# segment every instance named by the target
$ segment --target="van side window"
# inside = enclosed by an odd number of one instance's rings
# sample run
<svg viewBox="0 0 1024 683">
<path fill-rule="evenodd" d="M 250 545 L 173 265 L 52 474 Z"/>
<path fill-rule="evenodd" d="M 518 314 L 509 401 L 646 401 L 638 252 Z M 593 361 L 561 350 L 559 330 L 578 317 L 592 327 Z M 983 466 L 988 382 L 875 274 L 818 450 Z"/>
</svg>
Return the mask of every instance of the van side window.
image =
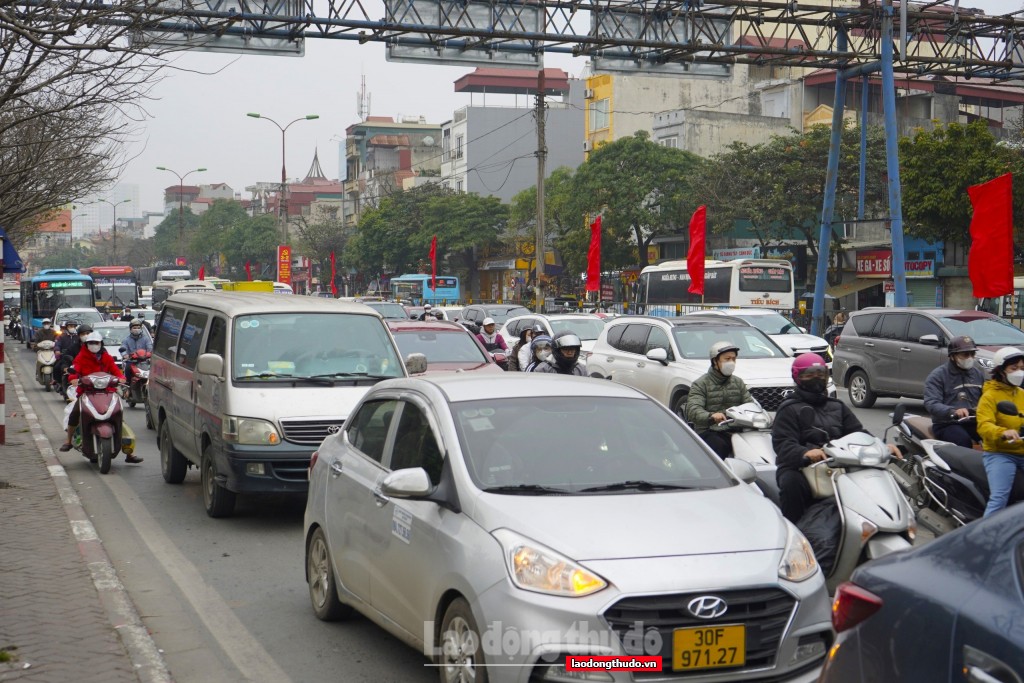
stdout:
<svg viewBox="0 0 1024 683">
<path fill-rule="evenodd" d="M 945 339 L 941 329 L 937 324 L 928 318 L 922 315 L 911 315 L 908 331 L 908 340 L 914 343 L 919 343 L 920 337 L 930 334 L 936 335 L 940 344 Z"/>
<path fill-rule="evenodd" d="M 154 346 L 154 353 L 159 356 L 173 360 L 184 316 L 184 310 L 172 306 L 168 306 L 163 309 Z"/>
<path fill-rule="evenodd" d="M 223 318 L 215 317 L 212 321 L 209 335 L 205 351 L 205 353 L 212 353 L 219 354 L 222 358 L 225 357 L 226 351 L 227 323 Z"/>
<path fill-rule="evenodd" d="M 877 336 L 883 339 L 900 340 L 905 340 L 908 321 L 909 316 L 902 313 L 889 313 L 883 315 L 882 321 L 879 326 L 879 330 Z"/>
<path fill-rule="evenodd" d="M 854 329 L 859 336 L 870 336 L 874 327 L 880 316 L 878 313 L 871 313 L 852 316 L 850 321 Z"/>
<path fill-rule="evenodd" d="M 383 459 L 384 447 L 394 412 L 397 405 L 397 400 L 384 400 L 370 401 L 364 404 L 355 415 L 346 423 L 347 437 L 350 444 L 372 460 L 381 463 Z"/>
<path fill-rule="evenodd" d="M 177 353 L 177 361 L 185 367 L 194 368 L 196 360 L 200 354 L 202 341 L 208 322 L 208 315 L 200 313 L 192 312 L 186 317 Z"/>
</svg>

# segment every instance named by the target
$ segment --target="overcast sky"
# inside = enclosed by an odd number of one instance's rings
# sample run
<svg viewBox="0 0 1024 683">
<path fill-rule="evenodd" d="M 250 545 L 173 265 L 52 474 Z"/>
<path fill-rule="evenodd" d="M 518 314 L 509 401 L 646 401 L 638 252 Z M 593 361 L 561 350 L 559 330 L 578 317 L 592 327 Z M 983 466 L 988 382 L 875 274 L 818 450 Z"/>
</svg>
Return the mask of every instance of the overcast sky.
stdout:
<svg viewBox="0 0 1024 683">
<path fill-rule="evenodd" d="M 323 171 L 331 178 L 338 178 L 338 143 L 347 127 L 358 122 L 357 99 L 362 74 L 372 98 L 371 116 L 423 116 L 432 124 L 450 119 L 453 110 L 469 104 L 469 94 L 454 93 L 454 81 L 473 68 L 386 62 L 384 45 L 344 40 L 307 39 L 304 57 L 232 56 L 210 53 L 191 53 L 180 56 L 176 63 L 184 68 L 212 74 L 170 72 L 151 92 L 155 99 L 145 105 L 151 117 L 142 125 L 138 141 L 127 151 L 132 158 L 120 181 L 140 185 L 140 200 L 137 213 L 163 210 L 163 189 L 179 183 L 176 175 L 155 169 L 161 165 L 182 173 L 203 166 L 209 170 L 189 176 L 187 184 L 225 182 L 247 199 L 244 187 L 259 181 L 275 182 L 280 179 L 281 133 L 271 123 L 245 116 L 255 111 L 284 123 L 308 114 L 319 114 L 319 120 L 297 122 L 288 130 L 286 167 L 289 179 L 304 176 L 318 147 Z M 997 14 L 1020 10 L 1021 0 L 967 0 L 962 4 Z M 547 55 L 546 66 L 563 68 L 573 76 L 580 76 L 586 61 L 560 55 Z"/>
</svg>

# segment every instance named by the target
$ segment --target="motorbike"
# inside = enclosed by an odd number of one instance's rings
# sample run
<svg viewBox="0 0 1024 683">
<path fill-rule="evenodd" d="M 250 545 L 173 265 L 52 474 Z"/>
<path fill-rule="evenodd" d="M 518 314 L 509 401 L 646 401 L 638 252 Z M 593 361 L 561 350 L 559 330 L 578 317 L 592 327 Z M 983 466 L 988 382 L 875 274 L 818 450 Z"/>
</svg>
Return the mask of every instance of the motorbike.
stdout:
<svg viewBox="0 0 1024 683">
<path fill-rule="evenodd" d="M 896 442 L 906 454 L 904 460 L 891 467 L 901 489 L 918 509 L 919 524 L 937 536 L 959 528 L 983 516 L 990 492 L 983 463 L 982 452 L 933 438 L 930 418 L 906 414 L 904 406 L 897 406 L 892 420 L 897 427 Z M 1024 501 L 1024 476 L 1018 474 L 1010 496 L 1010 503 Z M 1017 409 L 1011 401 L 996 406 L 1000 412 L 1017 415 Z M 963 422 L 973 420 L 973 415 L 958 421 Z"/>
<path fill-rule="evenodd" d="M 731 440 L 734 458 L 745 461 L 753 466 L 757 475 L 756 484 L 765 496 L 778 506 L 780 502 L 778 485 L 776 479 L 776 456 L 772 445 L 771 430 L 773 418 L 760 404 L 756 401 L 729 408 L 725 411 L 726 419 L 720 425 L 727 425 L 732 429 Z"/>
<path fill-rule="evenodd" d="M 833 499 L 838 517 L 839 535 L 828 533 L 834 548 L 834 558 L 826 574 L 826 581 L 829 592 L 834 592 L 839 584 L 848 580 L 856 567 L 863 562 L 910 548 L 917 531 L 915 514 L 887 467 L 892 455 L 883 440 L 863 432 L 854 433 L 829 441 L 821 447 L 827 458 L 803 469 L 816 499 Z M 807 533 L 804 524 L 808 517 L 806 513 L 799 526 Z M 819 506 L 818 511 L 831 509 Z M 813 548 L 814 539 L 808 534 Z M 820 548 L 814 548 L 817 555 Z"/>
<path fill-rule="evenodd" d="M 496 351 L 488 351 L 494 361 L 498 366 L 507 371 L 509 367 L 507 354 L 503 351 L 498 350 Z"/>
<path fill-rule="evenodd" d="M 80 452 L 92 462 L 98 462 L 100 473 L 105 474 L 110 471 L 112 461 L 120 451 L 129 456 L 135 452 L 135 437 L 124 422 L 120 399 L 116 390 L 118 379 L 108 373 L 94 373 L 80 378 L 80 382 L 84 390 L 78 398 L 79 410 L 79 423 L 72 439 L 72 447 Z M 74 393 L 76 388 L 72 387 L 69 391 Z"/>
<path fill-rule="evenodd" d="M 55 349 L 55 342 L 48 340 L 38 342 L 35 346 L 36 352 L 36 381 L 43 386 L 45 391 L 49 392 L 54 382 L 54 366 L 57 359 L 57 355 Z"/>
<path fill-rule="evenodd" d="M 124 359 L 124 371 L 128 382 L 122 386 L 123 397 L 132 409 L 139 403 L 146 404 L 148 397 L 148 383 L 151 352 L 141 349 L 133 352 Z"/>
<path fill-rule="evenodd" d="M 22 334 L 21 329 L 21 322 L 17 317 L 13 317 L 10 321 L 7 327 L 7 334 L 17 341 L 21 341 Z"/>
</svg>

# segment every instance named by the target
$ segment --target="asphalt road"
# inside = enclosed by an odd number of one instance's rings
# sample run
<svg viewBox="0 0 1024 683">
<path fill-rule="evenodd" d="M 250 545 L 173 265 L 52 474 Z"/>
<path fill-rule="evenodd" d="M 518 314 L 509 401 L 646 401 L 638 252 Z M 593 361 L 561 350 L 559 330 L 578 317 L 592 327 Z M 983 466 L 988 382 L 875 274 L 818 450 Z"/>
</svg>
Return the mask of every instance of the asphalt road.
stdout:
<svg viewBox="0 0 1024 683">
<path fill-rule="evenodd" d="M 244 681 L 313 683 L 339 680 L 412 683 L 436 680 L 436 670 L 424 666 L 427 660 L 364 618 L 329 624 L 316 620 L 311 611 L 304 575 L 302 528 L 304 500 L 284 498 L 256 499 L 240 497 L 233 518 L 209 519 L 203 508 L 198 471 L 191 469 L 182 485 L 169 485 L 162 480 L 154 432 L 145 429 L 142 406 L 128 410 L 126 420 L 138 437 L 137 453 L 146 459 L 141 465 L 126 465 L 120 456 L 106 477 L 75 451 L 59 455 L 137 608 L 178 683 Z M 25 388 L 54 447 L 62 443 L 61 421 L 64 402 L 32 382 Z M 854 411 L 868 430 L 881 437 L 896 400 L 880 400 L 874 409 Z M 35 355 L 12 343 L 8 351 L 22 379 L 31 380 Z M 905 401 L 912 412 L 922 412 L 921 401 Z"/>
</svg>

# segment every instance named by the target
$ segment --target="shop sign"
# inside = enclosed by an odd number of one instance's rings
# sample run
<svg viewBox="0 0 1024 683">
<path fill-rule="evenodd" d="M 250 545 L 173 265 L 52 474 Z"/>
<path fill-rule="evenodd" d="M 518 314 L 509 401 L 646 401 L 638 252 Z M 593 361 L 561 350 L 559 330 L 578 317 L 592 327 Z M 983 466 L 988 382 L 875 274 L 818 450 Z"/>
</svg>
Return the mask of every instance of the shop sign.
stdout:
<svg viewBox="0 0 1024 683">
<path fill-rule="evenodd" d="M 858 251 L 856 255 L 856 268 L 858 277 L 873 277 L 884 278 L 891 277 L 891 272 L 892 252 L 888 249 L 876 249 L 872 250 Z"/>
<path fill-rule="evenodd" d="M 919 260 L 915 261 L 905 261 L 905 273 L 907 278 L 934 278 L 934 260 Z"/>
<path fill-rule="evenodd" d="M 759 259 L 761 251 L 759 246 L 752 247 L 745 247 L 722 249 L 716 249 L 712 251 L 712 259 L 726 261 L 744 259 Z"/>
</svg>

